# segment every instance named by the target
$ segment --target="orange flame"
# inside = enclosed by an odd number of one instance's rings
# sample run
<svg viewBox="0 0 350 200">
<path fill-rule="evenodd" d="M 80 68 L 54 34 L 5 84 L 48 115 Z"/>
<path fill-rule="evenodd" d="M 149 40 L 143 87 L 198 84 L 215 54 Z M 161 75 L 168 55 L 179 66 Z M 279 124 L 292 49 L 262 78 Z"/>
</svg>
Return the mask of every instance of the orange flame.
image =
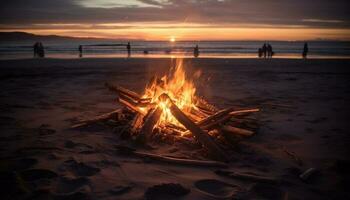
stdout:
<svg viewBox="0 0 350 200">
<path fill-rule="evenodd" d="M 169 96 L 178 107 L 185 113 L 190 113 L 192 109 L 198 109 L 195 104 L 194 101 L 196 90 L 195 86 L 192 80 L 186 79 L 186 74 L 183 67 L 183 60 L 177 60 L 176 66 L 173 70 L 173 73 L 168 76 L 165 75 L 161 78 L 154 78 L 151 82 L 146 88 L 144 93 L 143 98 L 150 98 L 152 103 L 162 108 L 163 111 L 159 121 L 158 120 L 158 125 L 165 125 L 168 123 L 172 124 L 183 127 L 182 126 L 171 113 L 169 106 L 169 102 L 164 101 L 159 99 L 159 96 L 165 93 Z M 196 77 L 200 75 L 200 73 L 195 73 Z"/>
</svg>

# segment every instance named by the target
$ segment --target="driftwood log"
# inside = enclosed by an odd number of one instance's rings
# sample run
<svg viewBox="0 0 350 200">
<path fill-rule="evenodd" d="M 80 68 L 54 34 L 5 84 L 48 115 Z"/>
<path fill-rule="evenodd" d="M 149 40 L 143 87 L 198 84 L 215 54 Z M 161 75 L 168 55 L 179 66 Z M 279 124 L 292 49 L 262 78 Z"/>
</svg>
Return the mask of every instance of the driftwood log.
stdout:
<svg viewBox="0 0 350 200">
<path fill-rule="evenodd" d="M 210 123 L 214 121 L 216 121 L 223 117 L 228 115 L 230 112 L 234 111 L 234 108 L 228 108 L 217 112 L 214 114 L 198 122 L 197 125 L 202 126 Z"/>
<path fill-rule="evenodd" d="M 242 110 L 234 111 L 230 112 L 230 115 L 239 115 L 252 113 L 261 111 L 259 110 L 261 109 L 244 109 L 246 110 Z"/>
<path fill-rule="evenodd" d="M 223 170 L 216 170 L 215 173 L 219 175 L 225 176 L 231 178 L 235 178 L 244 180 L 248 180 L 260 182 L 271 183 L 279 183 L 280 181 L 280 179 L 274 177 L 270 177 L 257 175 L 248 174 L 235 172 Z"/>
<path fill-rule="evenodd" d="M 134 149 L 124 146 L 116 146 L 116 149 L 117 147 L 119 153 L 121 153 L 125 155 L 133 155 L 141 158 L 150 159 L 167 163 L 176 164 L 206 167 L 218 167 L 225 168 L 229 166 L 225 163 L 216 161 L 200 160 L 187 159 L 171 157 L 169 156 L 164 156 L 150 153 L 140 152 L 139 152 Z"/>
<path fill-rule="evenodd" d="M 308 169 L 298 177 L 304 181 L 307 181 L 318 172 L 317 169 L 313 168 L 310 168 Z"/>
<path fill-rule="evenodd" d="M 230 119 L 229 113 L 234 110 L 232 109 L 234 108 L 228 108 L 230 109 L 226 109 L 219 111 L 216 113 L 196 123 L 196 124 L 204 130 L 210 130 L 217 125 L 226 121 Z M 190 133 L 190 131 L 187 131 L 183 134 L 185 135 L 189 135 Z"/>
<path fill-rule="evenodd" d="M 189 130 L 190 130 L 195 137 L 208 151 L 210 156 L 214 158 L 219 160 L 228 161 L 228 157 L 222 149 L 216 144 L 212 138 L 197 125 L 186 116 L 173 102 L 167 94 L 163 94 L 159 97 L 163 100 L 168 101 L 170 104 L 170 110 L 173 116 L 183 125 Z"/>
<path fill-rule="evenodd" d="M 238 135 L 241 136 L 246 136 L 248 137 L 254 135 L 254 132 L 249 130 L 244 129 L 235 127 L 229 125 L 225 125 L 221 127 L 221 130 L 228 132 L 232 134 Z"/>
<path fill-rule="evenodd" d="M 117 109 L 117 110 L 104 114 L 98 116 L 91 119 L 83 120 L 80 121 L 76 124 L 70 127 L 73 128 L 77 128 L 89 125 L 95 123 L 110 119 L 114 117 L 116 118 L 118 114 L 120 114 L 122 111 L 122 109 Z"/>
<path fill-rule="evenodd" d="M 217 126 L 226 122 L 232 118 L 232 116 L 237 115 L 246 114 L 250 113 L 257 112 L 260 110 L 258 109 L 249 109 L 243 110 L 233 111 L 232 112 L 233 108 L 229 108 L 220 111 L 198 122 L 197 125 L 199 125 L 202 129 L 207 130 L 209 131 L 213 129 Z M 183 134 L 185 135 L 189 135 L 189 131 L 187 131 Z"/>
<path fill-rule="evenodd" d="M 216 126 L 218 125 L 226 122 L 232 118 L 232 116 L 237 115 L 249 114 L 254 112 L 258 112 L 260 110 L 258 109 L 248 109 L 235 111 L 231 111 L 235 109 L 233 108 L 229 108 L 220 111 L 215 114 L 210 116 L 205 119 L 204 119 L 198 123 L 203 129 L 210 130 Z"/>
<path fill-rule="evenodd" d="M 137 94 L 137 93 L 127 89 L 120 86 L 117 86 L 109 83 L 105 83 L 105 85 L 108 89 L 117 93 L 118 95 L 123 94 L 130 97 L 131 98 L 133 98 L 136 102 L 137 100 L 137 102 L 141 100 L 141 95 Z"/>
</svg>

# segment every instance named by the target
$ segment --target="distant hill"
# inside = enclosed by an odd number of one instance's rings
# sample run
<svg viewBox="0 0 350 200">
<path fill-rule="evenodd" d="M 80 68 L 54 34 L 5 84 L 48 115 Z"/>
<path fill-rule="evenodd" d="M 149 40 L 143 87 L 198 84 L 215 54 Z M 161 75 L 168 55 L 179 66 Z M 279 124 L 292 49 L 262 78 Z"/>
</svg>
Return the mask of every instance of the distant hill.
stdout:
<svg viewBox="0 0 350 200">
<path fill-rule="evenodd" d="M 94 38 L 86 38 L 70 37 L 54 35 L 37 35 L 29 33 L 23 32 L 0 32 L 0 42 L 19 41 L 59 41 L 82 40 L 106 40 L 108 39 Z"/>
</svg>

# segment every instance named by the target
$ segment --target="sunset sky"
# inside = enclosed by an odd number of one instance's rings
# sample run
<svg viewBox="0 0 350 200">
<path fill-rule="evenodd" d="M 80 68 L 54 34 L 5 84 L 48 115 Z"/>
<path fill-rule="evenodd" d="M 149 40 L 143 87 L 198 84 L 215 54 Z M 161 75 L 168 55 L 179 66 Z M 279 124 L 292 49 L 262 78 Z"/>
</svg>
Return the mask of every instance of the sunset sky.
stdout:
<svg viewBox="0 0 350 200">
<path fill-rule="evenodd" d="M 119 39 L 166 40 L 173 38 L 177 40 L 322 40 L 350 40 L 350 15 L 348 9 L 350 4 L 348 0 L 320 0 L 316 1 L 296 0 L 11 0 L 1 1 L 0 12 L 0 31 L 22 31 L 44 35 L 51 34 L 81 37 L 97 37 Z"/>
</svg>

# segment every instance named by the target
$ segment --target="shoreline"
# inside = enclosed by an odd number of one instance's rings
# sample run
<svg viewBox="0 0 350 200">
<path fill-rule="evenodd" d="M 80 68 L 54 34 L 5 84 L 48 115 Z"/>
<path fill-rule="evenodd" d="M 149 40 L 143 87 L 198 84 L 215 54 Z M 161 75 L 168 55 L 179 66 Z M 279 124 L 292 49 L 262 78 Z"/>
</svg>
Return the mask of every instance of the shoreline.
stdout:
<svg viewBox="0 0 350 200">
<path fill-rule="evenodd" d="M 348 57 L 321 57 L 309 58 L 305 59 L 296 57 L 295 58 L 287 57 L 278 57 L 270 59 L 267 59 L 255 57 L 200 57 L 196 58 L 192 57 L 85 57 L 81 58 L 77 57 L 76 58 L 72 57 L 62 58 L 53 57 L 37 58 L 18 58 L 0 59 L 0 62 L 13 61 L 56 61 L 54 60 L 61 61 L 68 61 L 72 60 L 76 61 L 80 60 L 82 61 L 86 60 L 107 61 L 111 60 L 128 61 L 136 60 L 140 61 L 145 60 L 174 60 L 178 59 L 191 60 L 199 61 L 204 60 L 220 60 L 218 61 L 227 60 L 233 60 L 242 61 L 247 60 L 247 61 L 251 60 L 258 61 L 286 61 L 321 61 L 350 61 L 350 56 Z"/>
</svg>

